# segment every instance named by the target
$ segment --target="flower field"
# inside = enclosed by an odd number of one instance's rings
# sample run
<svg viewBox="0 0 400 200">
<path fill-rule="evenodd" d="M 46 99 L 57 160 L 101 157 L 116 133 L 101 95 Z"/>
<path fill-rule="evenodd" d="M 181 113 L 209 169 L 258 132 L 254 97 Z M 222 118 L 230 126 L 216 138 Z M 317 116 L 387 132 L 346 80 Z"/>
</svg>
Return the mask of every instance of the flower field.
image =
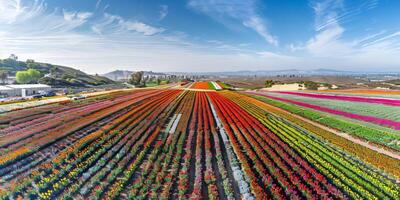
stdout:
<svg viewBox="0 0 400 200">
<path fill-rule="evenodd" d="M 210 90 L 204 91 L 185 89 L 150 89 L 119 92 L 75 102 L 66 102 L 50 104 L 8 112 L 0 116 L 0 124 L 6 127 L 0 130 L 0 199 L 272 199 L 399 199 L 400 161 L 361 146 L 353 145 L 347 140 L 298 121 L 275 110 L 267 104 L 241 93 L 215 91 L 229 87 L 220 82 L 194 82 L 190 88 Z"/>
<path fill-rule="evenodd" d="M 318 98 L 304 97 L 312 94 L 310 94 L 300 93 L 285 92 L 284 94 L 280 93 L 268 93 L 252 92 L 251 94 L 256 95 L 261 100 L 294 113 L 318 122 L 325 125 L 345 132 L 383 146 L 391 148 L 395 150 L 400 150 L 400 123 L 398 111 L 400 107 L 393 105 L 382 105 L 375 102 L 379 99 L 369 98 L 365 99 L 373 99 L 374 103 L 363 103 L 347 102 L 344 100 L 320 100 L 317 94 Z M 324 94 L 322 98 L 326 98 Z M 358 97 L 362 98 L 366 97 Z"/>
<path fill-rule="evenodd" d="M 308 93 L 296 92 L 278 92 L 280 93 L 293 95 L 310 97 L 314 98 L 325 99 L 330 99 L 346 101 L 371 103 L 395 106 L 400 106 L 400 100 L 396 99 L 370 97 L 352 96 L 339 95 L 323 94 Z"/>
<path fill-rule="evenodd" d="M 400 106 L 385 105 L 377 103 L 371 103 L 350 101 L 330 99 L 324 99 L 295 95 L 279 93 L 272 93 L 273 96 L 280 97 L 292 100 L 329 108 L 337 110 L 350 112 L 355 114 L 367 116 L 373 116 L 378 118 L 387 119 L 394 121 L 400 121 L 400 115 L 398 114 L 400 111 Z"/>
<path fill-rule="evenodd" d="M 200 82 L 194 82 L 191 87 L 193 89 L 199 89 L 210 90 L 214 89 L 214 86 L 210 83 L 212 82 L 206 82 L 202 81 Z"/>
<path fill-rule="evenodd" d="M 334 94 L 343 94 L 350 95 L 367 96 L 384 97 L 388 97 L 400 99 L 400 91 L 398 90 L 387 90 L 369 89 L 349 89 L 345 90 L 324 90 L 323 93 Z"/>
<path fill-rule="evenodd" d="M 210 81 L 206 82 L 203 81 L 199 82 L 194 82 L 191 86 L 190 88 L 192 89 L 196 89 L 213 90 L 219 90 L 228 89 L 231 87 L 226 84 L 220 81 Z"/>
</svg>

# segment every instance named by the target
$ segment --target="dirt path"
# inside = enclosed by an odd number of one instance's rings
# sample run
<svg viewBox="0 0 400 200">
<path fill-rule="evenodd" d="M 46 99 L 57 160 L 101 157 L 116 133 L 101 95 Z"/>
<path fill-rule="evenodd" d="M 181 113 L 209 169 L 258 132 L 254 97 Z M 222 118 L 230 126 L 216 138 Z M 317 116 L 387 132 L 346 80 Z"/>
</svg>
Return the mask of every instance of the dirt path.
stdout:
<svg viewBox="0 0 400 200">
<path fill-rule="evenodd" d="M 315 126 L 335 134 L 353 142 L 380 153 L 391 157 L 400 160 L 400 154 L 384 149 L 352 136 L 346 133 L 338 131 L 334 129 L 328 127 L 316 122 L 303 117 L 292 113 L 281 108 L 268 104 L 270 106 L 278 110 L 287 114 L 289 114 L 296 118 L 306 122 Z"/>
</svg>

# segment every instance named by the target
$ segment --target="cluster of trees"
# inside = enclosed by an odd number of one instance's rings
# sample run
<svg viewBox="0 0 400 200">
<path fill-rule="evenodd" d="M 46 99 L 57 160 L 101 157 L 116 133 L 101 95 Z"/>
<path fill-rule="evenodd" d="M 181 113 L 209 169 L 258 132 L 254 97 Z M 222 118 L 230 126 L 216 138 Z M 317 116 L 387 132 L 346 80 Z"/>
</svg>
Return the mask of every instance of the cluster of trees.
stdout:
<svg viewBox="0 0 400 200">
<path fill-rule="evenodd" d="M 328 88 L 332 88 L 332 85 L 327 83 L 320 83 L 312 81 L 302 81 L 298 83 L 301 84 L 303 84 L 306 89 L 311 90 L 318 90 L 319 87 L 323 86 Z M 280 84 L 282 82 L 271 80 L 266 80 L 265 83 L 265 87 L 268 88 L 269 88 L 276 84 Z"/>
<path fill-rule="evenodd" d="M 128 81 L 128 83 L 133 85 L 137 87 L 143 87 L 147 85 L 156 85 L 167 84 L 171 82 L 175 82 L 183 80 L 184 79 L 179 79 L 178 76 L 174 75 L 162 75 L 158 76 L 154 75 L 145 75 L 143 71 L 140 71 L 132 73 Z"/>
<path fill-rule="evenodd" d="M 269 88 L 278 83 L 280 83 L 278 81 L 270 80 L 266 80 L 265 83 L 265 87 L 268 88 Z"/>
<path fill-rule="evenodd" d="M 0 79 L 2 84 L 5 84 L 8 77 L 8 72 L 4 70 L 1 70 L 0 73 Z"/>
<path fill-rule="evenodd" d="M 302 77 L 302 75 L 298 75 L 292 74 L 289 75 L 286 74 L 282 75 L 278 75 L 275 77 L 282 77 L 287 78 L 288 77 L 289 78 Z"/>
<path fill-rule="evenodd" d="M 140 71 L 132 73 L 130 79 L 129 78 L 129 83 L 136 86 L 144 86 L 143 82 L 142 81 L 144 73 L 143 71 Z"/>
<path fill-rule="evenodd" d="M 34 68 L 39 68 L 39 64 L 34 61 L 35 60 L 29 59 L 25 61 L 27 62 L 18 61 L 18 56 L 14 55 L 16 54 L 11 54 L 8 59 L 0 60 L 0 66 L 2 70 L 0 70 L 0 80 L 2 84 L 5 84 L 7 79 L 9 75 L 14 75 L 15 73 L 17 83 L 25 84 L 28 83 L 37 83 L 38 81 L 41 77 L 42 76 L 40 71 Z M 23 70 L 26 69 L 28 70 Z"/>
<path fill-rule="evenodd" d="M 304 81 L 300 83 L 304 84 L 304 87 L 309 90 L 318 90 L 319 87 L 324 86 L 322 87 L 332 88 L 332 85 L 327 83 L 320 83 L 312 81 Z"/>
</svg>

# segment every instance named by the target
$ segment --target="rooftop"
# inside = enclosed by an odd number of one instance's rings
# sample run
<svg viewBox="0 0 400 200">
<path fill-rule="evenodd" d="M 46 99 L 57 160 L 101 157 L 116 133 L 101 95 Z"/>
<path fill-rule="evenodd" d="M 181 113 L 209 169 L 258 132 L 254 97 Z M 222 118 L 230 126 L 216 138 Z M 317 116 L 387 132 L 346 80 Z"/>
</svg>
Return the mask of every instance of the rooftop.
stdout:
<svg viewBox="0 0 400 200">
<path fill-rule="evenodd" d="M 7 90 L 12 90 L 14 89 L 6 86 L 0 85 L 0 90 L 4 90 L 2 91 Z"/>
<path fill-rule="evenodd" d="M 35 88 L 51 88 L 51 86 L 44 84 L 8 84 L 10 85 L 5 85 L 5 87 L 7 87 L 15 89 L 20 89 Z"/>
</svg>

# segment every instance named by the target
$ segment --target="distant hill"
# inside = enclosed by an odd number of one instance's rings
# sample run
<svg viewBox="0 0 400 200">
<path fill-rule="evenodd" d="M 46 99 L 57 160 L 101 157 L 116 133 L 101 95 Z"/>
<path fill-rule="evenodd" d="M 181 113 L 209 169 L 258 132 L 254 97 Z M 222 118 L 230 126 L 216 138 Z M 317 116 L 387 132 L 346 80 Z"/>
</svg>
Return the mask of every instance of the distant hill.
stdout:
<svg viewBox="0 0 400 200">
<path fill-rule="evenodd" d="M 59 87 L 85 87 L 98 86 L 108 84 L 112 84 L 115 82 L 107 78 L 97 75 L 90 75 L 83 72 L 79 70 L 64 66 L 29 61 L 27 62 L 22 61 L 18 61 L 11 59 L 0 59 L 0 70 L 4 70 L 8 72 L 9 76 L 15 76 L 16 72 L 30 68 L 40 71 L 43 76 L 39 81 L 39 83 L 47 84 L 52 86 Z"/>
<path fill-rule="evenodd" d="M 134 71 L 124 70 L 117 70 L 101 75 L 108 78 L 114 81 L 118 81 L 125 80 L 129 79 L 129 78 Z M 164 76 L 168 74 L 163 73 L 148 71 L 144 71 L 144 76 Z"/>
</svg>

